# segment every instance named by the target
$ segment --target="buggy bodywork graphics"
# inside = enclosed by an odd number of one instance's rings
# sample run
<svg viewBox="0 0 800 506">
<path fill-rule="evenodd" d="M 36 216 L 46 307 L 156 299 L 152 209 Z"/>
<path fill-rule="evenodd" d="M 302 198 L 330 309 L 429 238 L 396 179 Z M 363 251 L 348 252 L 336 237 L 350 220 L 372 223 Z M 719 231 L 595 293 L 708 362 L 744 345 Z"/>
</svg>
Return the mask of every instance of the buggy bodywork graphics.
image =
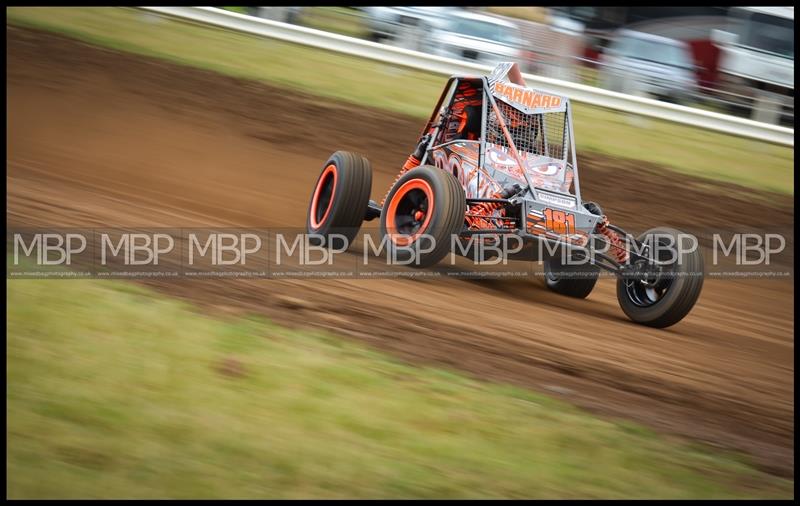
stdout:
<svg viewBox="0 0 800 506">
<path fill-rule="evenodd" d="M 582 207 L 577 177 L 577 163 L 572 132 L 571 109 L 567 98 L 526 88 L 515 64 L 501 64 L 489 77 L 454 77 L 449 80 L 434 112 L 424 131 L 429 140 L 419 165 L 430 163 L 441 169 L 454 174 L 464 188 L 469 209 L 467 220 L 471 232 L 486 231 L 495 228 L 499 233 L 514 230 L 520 234 L 550 237 L 561 242 L 566 232 L 571 243 L 583 245 L 602 218 Z M 513 199 L 501 197 L 517 189 L 525 189 Z"/>
<path fill-rule="evenodd" d="M 307 231 L 323 238 L 338 230 L 352 240 L 362 220 L 381 219 L 381 230 L 396 247 L 408 246 L 426 236 L 446 240 L 450 234 L 492 241 L 503 234 L 513 234 L 530 243 L 546 243 L 550 252 L 544 259 L 547 285 L 557 292 L 585 298 L 594 286 L 600 267 L 618 275 L 618 299 L 625 313 L 635 321 L 657 327 L 670 326 L 686 316 L 702 290 L 702 258 L 699 251 L 682 252 L 669 264 L 659 252 L 662 243 L 676 243 L 680 232 L 670 229 L 655 229 L 662 237 L 646 241 L 645 235 L 635 239 L 610 223 L 598 205 L 581 199 L 571 104 L 567 97 L 527 87 L 516 63 L 502 63 L 488 76 L 452 76 L 447 82 L 413 152 L 404 163 L 394 183 L 380 202 L 369 200 L 371 177 L 368 160 L 351 153 L 337 152 L 325 166 L 312 195 Z M 422 267 L 437 263 L 451 250 L 442 244 L 415 265 Z M 563 261 L 567 257 L 587 260 L 580 268 Z M 561 252 L 562 260 L 556 258 L 555 251 Z"/>
</svg>

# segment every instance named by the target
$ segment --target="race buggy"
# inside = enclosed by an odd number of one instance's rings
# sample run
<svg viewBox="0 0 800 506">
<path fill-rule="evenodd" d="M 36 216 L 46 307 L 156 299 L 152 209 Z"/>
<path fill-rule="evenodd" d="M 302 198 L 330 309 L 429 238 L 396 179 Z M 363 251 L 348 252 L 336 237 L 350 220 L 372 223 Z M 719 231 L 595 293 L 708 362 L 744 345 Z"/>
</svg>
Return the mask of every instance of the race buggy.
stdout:
<svg viewBox="0 0 800 506">
<path fill-rule="evenodd" d="M 571 107 L 568 98 L 527 87 L 516 63 L 502 63 L 488 76 L 451 76 L 416 147 L 382 201 L 370 200 L 372 173 L 367 158 L 339 150 L 326 162 L 312 193 L 307 220 L 307 234 L 328 247 L 347 247 L 355 237 L 363 221 L 380 218 L 380 231 L 388 246 L 400 255 L 416 242 L 428 238 L 433 246 L 418 251 L 414 267 L 431 267 L 453 250 L 451 236 L 492 240 L 506 234 L 516 235 L 528 245 L 538 245 L 539 254 L 528 248 L 529 259 L 543 261 L 546 286 L 560 294 L 580 298 L 589 296 L 603 268 L 617 276 L 617 297 L 622 310 L 634 322 L 663 329 L 685 318 L 698 299 L 703 283 L 703 259 L 695 241 L 694 248 L 681 248 L 686 235 L 669 228 L 654 228 L 635 238 L 610 223 L 598 204 L 581 200 Z"/>
</svg>

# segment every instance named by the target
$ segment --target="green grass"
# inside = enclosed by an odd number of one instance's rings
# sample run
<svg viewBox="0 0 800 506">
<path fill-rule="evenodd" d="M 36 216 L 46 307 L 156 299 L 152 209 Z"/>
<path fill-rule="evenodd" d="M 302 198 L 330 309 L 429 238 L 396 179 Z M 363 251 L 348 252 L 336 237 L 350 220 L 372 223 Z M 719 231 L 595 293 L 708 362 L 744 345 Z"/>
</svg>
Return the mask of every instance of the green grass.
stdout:
<svg viewBox="0 0 800 506">
<path fill-rule="evenodd" d="M 385 498 L 520 497 L 543 498 L 633 498 L 792 497 L 792 483 L 756 472 L 740 458 L 663 438 L 633 423 L 603 421 L 542 395 L 509 386 L 481 383 L 448 371 L 408 366 L 358 345 L 324 333 L 287 330 L 256 317 L 217 319 L 131 283 L 93 280 L 10 280 L 7 284 L 7 495 L 11 498 L 254 498 Z M 226 362 L 232 372 L 220 372 Z"/>
<path fill-rule="evenodd" d="M 360 105 L 364 104 L 423 119 L 427 118 L 445 82 L 443 77 L 307 47 L 164 18 L 127 8 L 37 8 L 15 7 L 7 9 L 8 23 L 56 31 L 95 44 L 157 57 L 230 75 L 258 80 Z M 729 181 L 750 187 L 788 194 L 793 194 L 793 148 L 713 132 L 675 123 L 640 117 L 578 103 L 575 107 L 576 138 L 579 150 L 592 150 L 620 157 L 662 164 L 669 169 L 713 180 Z"/>
<path fill-rule="evenodd" d="M 366 39 L 369 35 L 369 31 L 364 22 L 361 13 L 352 9 L 341 7 L 307 7 L 303 9 L 299 19 L 300 24 L 312 28 L 337 33 L 342 35 Z"/>
</svg>

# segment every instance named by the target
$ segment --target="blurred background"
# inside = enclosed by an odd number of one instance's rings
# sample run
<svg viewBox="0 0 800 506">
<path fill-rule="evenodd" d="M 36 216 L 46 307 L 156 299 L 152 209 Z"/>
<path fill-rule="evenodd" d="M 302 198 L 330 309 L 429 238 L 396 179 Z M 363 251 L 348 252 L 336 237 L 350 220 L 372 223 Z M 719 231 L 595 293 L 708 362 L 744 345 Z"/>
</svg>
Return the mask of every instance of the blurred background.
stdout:
<svg viewBox="0 0 800 506">
<path fill-rule="evenodd" d="M 738 116 L 778 125 L 792 126 L 794 113 L 794 7 L 612 7 L 225 7 L 241 13 L 338 33 L 453 58 L 490 64 L 509 59 L 520 62 L 526 72 Z"/>
</svg>

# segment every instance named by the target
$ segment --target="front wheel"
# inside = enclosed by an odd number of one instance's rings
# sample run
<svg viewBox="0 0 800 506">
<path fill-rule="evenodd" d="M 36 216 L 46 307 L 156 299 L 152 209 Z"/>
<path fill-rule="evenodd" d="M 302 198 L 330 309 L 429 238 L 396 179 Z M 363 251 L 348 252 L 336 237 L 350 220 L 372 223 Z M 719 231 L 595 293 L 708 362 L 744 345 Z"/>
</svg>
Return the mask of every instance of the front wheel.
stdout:
<svg viewBox="0 0 800 506">
<path fill-rule="evenodd" d="M 311 243 L 341 249 L 346 248 L 356 236 L 363 220 L 369 202 L 372 180 L 371 168 L 368 160 L 358 154 L 337 150 L 325 164 L 312 193 L 307 219 L 307 229 Z"/>
<path fill-rule="evenodd" d="M 388 194 L 381 214 L 380 227 L 382 235 L 387 238 L 386 244 L 393 258 L 416 267 L 428 267 L 440 261 L 451 251 L 451 243 L 453 236 L 461 231 L 464 223 L 466 208 L 465 191 L 452 174 L 432 166 L 424 165 L 406 172 L 393 186 Z"/>
<path fill-rule="evenodd" d="M 643 271 L 646 275 L 633 278 L 622 276 L 617 280 L 617 293 L 618 301 L 624 313 L 633 321 L 650 327 L 663 328 L 673 325 L 683 319 L 694 306 L 701 292 L 703 283 L 703 259 L 698 247 L 685 250 L 681 249 L 680 232 L 669 228 L 657 228 L 647 231 L 636 239 L 640 242 L 644 242 L 650 247 L 651 257 L 661 261 L 662 265 L 655 268 L 648 268 L 643 264 Z"/>
</svg>

